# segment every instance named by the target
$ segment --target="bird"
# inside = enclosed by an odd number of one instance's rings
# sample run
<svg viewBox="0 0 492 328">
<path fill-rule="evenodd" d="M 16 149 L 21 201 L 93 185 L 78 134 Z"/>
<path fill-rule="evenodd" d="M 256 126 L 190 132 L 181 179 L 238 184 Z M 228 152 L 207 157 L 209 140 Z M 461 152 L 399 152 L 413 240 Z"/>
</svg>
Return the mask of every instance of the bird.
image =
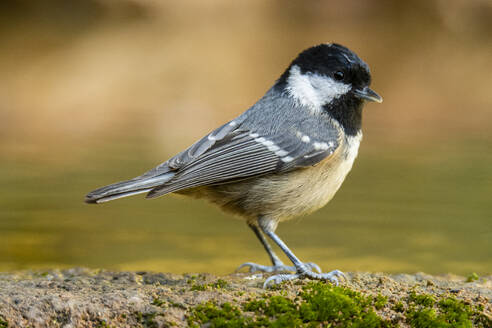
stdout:
<svg viewBox="0 0 492 328">
<path fill-rule="evenodd" d="M 363 106 L 367 101 L 381 103 L 383 98 L 370 88 L 371 76 L 369 66 L 352 51 L 338 43 L 323 43 L 311 47 L 299 53 L 270 89 L 253 105 L 237 117 L 214 130 L 177 155 L 145 173 L 132 179 L 103 187 L 86 194 L 86 203 L 102 203 L 128 196 L 145 193 L 147 198 L 154 198 L 172 193 L 207 199 L 229 213 L 243 218 L 255 234 L 270 257 L 271 265 L 262 265 L 251 262 L 243 263 L 238 269 L 247 268 L 251 272 L 264 272 L 273 274 L 263 282 L 265 288 L 286 281 L 297 279 L 310 279 L 327 281 L 338 285 L 339 279 L 346 276 L 339 270 L 323 273 L 317 264 L 310 262 L 302 262 L 275 232 L 279 223 L 318 210 L 331 200 L 352 168 L 362 137 L 361 127 Z M 284 264 L 272 249 L 267 237 L 279 247 L 291 262 L 291 266 Z"/>
</svg>

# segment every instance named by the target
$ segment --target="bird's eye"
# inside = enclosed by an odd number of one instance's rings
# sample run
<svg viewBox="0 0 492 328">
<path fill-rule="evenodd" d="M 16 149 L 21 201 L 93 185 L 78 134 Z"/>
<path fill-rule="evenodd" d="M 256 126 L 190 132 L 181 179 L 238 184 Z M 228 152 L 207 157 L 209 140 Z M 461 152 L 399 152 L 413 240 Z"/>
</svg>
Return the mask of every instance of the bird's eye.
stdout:
<svg viewBox="0 0 492 328">
<path fill-rule="evenodd" d="M 336 71 L 333 75 L 334 79 L 338 81 L 342 81 L 344 78 L 344 73 L 341 71 Z"/>
</svg>

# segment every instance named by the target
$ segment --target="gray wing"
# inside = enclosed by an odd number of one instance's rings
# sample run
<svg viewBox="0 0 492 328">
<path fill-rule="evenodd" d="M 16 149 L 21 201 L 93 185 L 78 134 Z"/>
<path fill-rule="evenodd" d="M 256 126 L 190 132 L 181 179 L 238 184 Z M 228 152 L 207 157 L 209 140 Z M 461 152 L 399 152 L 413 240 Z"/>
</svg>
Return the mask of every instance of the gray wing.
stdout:
<svg viewBox="0 0 492 328">
<path fill-rule="evenodd" d="M 213 148 L 217 141 L 224 140 L 233 136 L 238 125 L 238 122 L 243 122 L 244 116 L 239 118 L 226 124 L 215 130 L 205 137 L 200 140 L 184 151 L 144 174 L 130 180 L 118 182 L 92 191 L 86 195 L 86 203 L 100 203 L 128 196 L 151 191 L 167 185 L 175 177 L 178 172 L 182 172 L 182 168 L 198 159 L 202 155 Z"/>
<path fill-rule="evenodd" d="M 297 168 L 311 166 L 316 164 L 333 153 L 338 147 L 340 143 L 340 132 L 338 126 L 330 122 L 307 122 L 310 129 L 317 128 L 316 137 L 311 137 L 301 132 L 291 125 L 283 129 L 279 129 L 275 132 L 255 131 L 236 120 L 226 124 L 200 140 L 189 148 L 176 156 L 140 177 L 140 178 L 151 177 L 173 171 L 174 176 L 163 184 L 152 189 L 147 197 L 152 198 L 180 190 L 201 186 L 228 183 L 263 175 L 289 171 Z"/>
</svg>

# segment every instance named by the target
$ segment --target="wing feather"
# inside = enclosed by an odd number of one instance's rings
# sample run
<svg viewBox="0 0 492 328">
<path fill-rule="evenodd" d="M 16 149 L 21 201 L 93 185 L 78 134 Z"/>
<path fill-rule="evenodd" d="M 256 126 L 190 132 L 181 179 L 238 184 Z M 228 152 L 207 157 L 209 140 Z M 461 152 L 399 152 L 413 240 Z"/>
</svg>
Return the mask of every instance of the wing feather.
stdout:
<svg viewBox="0 0 492 328">
<path fill-rule="evenodd" d="M 231 157 L 227 152 L 217 157 L 209 157 L 209 160 L 199 163 L 195 167 L 192 162 L 188 167 L 184 168 L 182 173 L 178 173 L 171 183 L 167 183 L 160 187 L 155 188 L 149 193 L 148 197 L 156 197 L 171 192 L 179 190 L 198 186 L 229 182 L 235 179 L 241 179 L 266 173 L 267 172 L 272 172 L 277 168 L 278 159 L 273 153 L 266 151 L 261 144 L 256 144 L 248 150 L 240 152 L 235 152 Z"/>
<path fill-rule="evenodd" d="M 182 163 L 175 176 L 168 182 L 151 190 L 147 197 L 151 198 L 160 196 L 168 193 L 190 188 L 207 185 L 213 185 L 227 183 L 267 174 L 283 172 L 315 164 L 332 154 L 339 145 L 338 134 L 332 131 L 329 138 L 323 141 L 307 143 L 302 141 L 293 131 L 286 130 L 285 134 L 267 135 L 261 135 L 256 132 L 243 129 L 236 129 L 223 136 L 221 140 L 215 140 L 214 144 L 194 159 L 190 157 L 186 161 L 170 159 L 170 162 L 178 162 Z M 196 151 L 184 151 L 185 155 L 178 156 L 196 156 Z"/>
</svg>

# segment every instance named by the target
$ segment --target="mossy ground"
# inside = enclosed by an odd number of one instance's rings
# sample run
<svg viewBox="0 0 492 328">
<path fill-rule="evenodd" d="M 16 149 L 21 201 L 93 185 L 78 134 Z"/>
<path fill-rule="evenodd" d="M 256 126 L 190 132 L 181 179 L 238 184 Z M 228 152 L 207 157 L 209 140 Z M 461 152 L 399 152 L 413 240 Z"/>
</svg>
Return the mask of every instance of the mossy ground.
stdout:
<svg viewBox="0 0 492 328">
<path fill-rule="evenodd" d="M 184 275 L 138 272 L 110 272 L 80 269 L 62 271 L 34 272 L 20 272 L 0 275 L 0 328 L 34 326 L 63 327 L 68 324 L 77 327 L 167 327 L 171 326 L 244 327 L 420 327 L 436 328 L 459 327 L 492 327 L 491 312 L 492 291 L 489 277 L 480 277 L 469 283 L 465 277 L 435 277 L 422 274 L 410 275 L 392 275 L 361 273 L 347 273 L 349 279 L 337 287 L 323 282 L 303 281 L 289 282 L 268 290 L 261 289 L 265 276 L 246 274 L 236 274 L 219 278 L 208 274 Z"/>
<path fill-rule="evenodd" d="M 387 299 L 379 294 L 375 297 L 362 294 L 345 287 L 335 287 L 322 282 L 308 282 L 294 298 L 282 295 L 274 295 L 264 294 L 257 298 L 235 305 L 228 303 L 218 304 L 214 301 L 210 301 L 192 308 L 188 317 L 188 324 L 192 327 L 199 327 L 206 324 L 212 327 L 318 327 L 322 326 L 374 328 L 379 327 L 398 327 L 405 325 L 412 327 L 446 328 L 459 327 L 492 327 L 492 321 L 483 312 L 483 306 L 473 306 L 453 297 L 445 297 L 437 301 L 431 295 L 411 293 L 406 300 L 406 310 L 401 302 L 397 303 L 394 310 L 403 314 L 394 320 L 381 317 L 377 312 L 387 306 Z"/>
<path fill-rule="evenodd" d="M 294 298 L 282 295 L 272 295 L 264 294 L 259 297 L 235 306 L 228 303 L 218 305 L 211 301 L 193 308 L 188 318 L 189 325 L 197 327 L 207 323 L 214 327 L 316 327 L 329 324 L 346 327 L 387 327 L 392 326 L 390 322 L 379 317 L 375 312 L 376 305 L 381 299 L 363 295 L 344 287 L 333 287 L 322 282 L 312 282 L 305 285 Z"/>
</svg>

